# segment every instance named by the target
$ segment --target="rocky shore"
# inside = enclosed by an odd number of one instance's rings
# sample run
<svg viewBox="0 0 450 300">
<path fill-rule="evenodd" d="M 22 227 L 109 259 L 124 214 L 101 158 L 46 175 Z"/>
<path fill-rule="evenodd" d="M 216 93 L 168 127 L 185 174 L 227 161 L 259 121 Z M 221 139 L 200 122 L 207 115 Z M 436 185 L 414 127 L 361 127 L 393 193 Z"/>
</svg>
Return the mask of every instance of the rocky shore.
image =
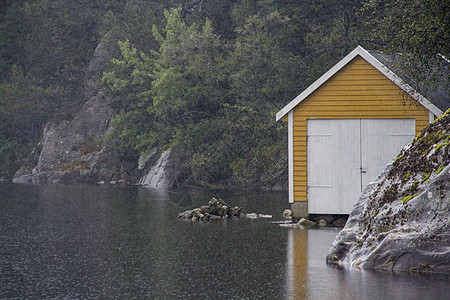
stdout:
<svg viewBox="0 0 450 300">
<path fill-rule="evenodd" d="M 113 151 L 107 147 L 106 137 L 113 129 L 112 121 L 117 112 L 114 108 L 111 99 L 103 93 L 101 82 L 102 75 L 110 60 L 116 53 L 117 49 L 106 41 L 101 41 L 94 53 L 85 73 L 83 92 L 80 96 L 84 104 L 72 119 L 54 123 L 50 122 L 44 129 L 40 145 L 41 149 L 36 166 L 24 166 L 15 173 L 13 183 L 81 183 L 118 184 L 135 184 L 152 187 L 168 187 L 173 183 L 166 171 L 170 166 L 170 151 L 161 152 L 156 148 L 150 150 L 146 155 L 142 155 L 137 162 L 123 162 L 114 157 Z"/>
<path fill-rule="evenodd" d="M 434 272 L 450 274 L 450 125 L 450 109 L 441 117 L 424 129 L 419 136 L 406 147 L 402 151 L 395 161 L 386 168 L 383 173 L 366 187 L 342 231 L 336 237 L 327 256 L 327 262 L 331 265 L 419 272 Z"/>
</svg>

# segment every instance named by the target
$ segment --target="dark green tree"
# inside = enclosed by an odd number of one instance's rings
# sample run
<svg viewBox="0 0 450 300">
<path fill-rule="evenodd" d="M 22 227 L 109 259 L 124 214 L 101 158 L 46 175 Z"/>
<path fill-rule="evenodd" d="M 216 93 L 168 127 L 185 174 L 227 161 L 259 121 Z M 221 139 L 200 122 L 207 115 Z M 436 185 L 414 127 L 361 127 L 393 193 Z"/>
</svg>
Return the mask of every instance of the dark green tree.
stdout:
<svg viewBox="0 0 450 300">
<path fill-rule="evenodd" d="M 138 51 L 127 40 L 123 42 L 119 42 L 121 56 L 112 60 L 110 69 L 104 73 L 102 78 L 104 90 L 113 100 L 113 105 L 118 112 L 118 116 L 113 120 L 114 130 L 109 137 L 109 144 L 115 151 L 117 155 L 117 159 L 127 161 L 136 161 L 140 154 L 148 150 L 156 144 L 157 136 L 154 135 L 154 119 L 152 109 L 151 85 L 154 66 L 154 60 L 150 56 Z"/>
<path fill-rule="evenodd" d="M 373 0 L 366 1 L 360 12 L 360 30 L 365 39 L 364 43 L 370 47 L 384 51 L 396 57 L 396 68 L 411 75 L 408 83 L 423 89 L 441 89 L 448 93 L 449 85 L 448 74 L 450 66 L 449 62 L 450 52 L 450 1 L 446 0 L 393 0 L 387 1 Z"/>
</svg>

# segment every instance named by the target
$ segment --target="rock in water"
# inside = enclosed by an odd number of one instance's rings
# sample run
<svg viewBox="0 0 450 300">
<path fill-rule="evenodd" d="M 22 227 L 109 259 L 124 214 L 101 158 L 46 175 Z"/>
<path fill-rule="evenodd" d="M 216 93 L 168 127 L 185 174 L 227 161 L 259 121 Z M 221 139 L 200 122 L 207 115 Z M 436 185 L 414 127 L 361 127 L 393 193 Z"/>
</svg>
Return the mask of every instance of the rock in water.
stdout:
<svg viewBox="0 0 450 300">
<path fill-rule="evenodd" d="M 255 213 L 249 213 L 245 214 L 245 217 L 250 219 L 254 219 L 258 218 L 258 215 Z"/>
<path fill-rule="evenodd" d="M 289 209 L 285 209 L 287 210 L 284 210 L 283 214 L 283 218 L 288 219 L 292 219 L 292 211 Z"/>
<path fill-rule="evenodd" d="M 199 208 L 196 208 L 192 210 L 188 210 L 179 214 L 178 217 L 180 219 L 190 219 L 194 221 L 200 220 L 201 221 L 210 221 L 210 220 L 226 218 L 231 217 L 239 217 L 241 212 L 242 208 L 236 206 L 231 208 L 221 199 L 212 198 L 208 203 L 208 205 L 203 205 Z"/>
<path fill-rule="evenodd" d="M 195 221 L 199 220 L 202 221 L 209 221 L 218 219 L 227 218 L 243 217 L 251 219 L 264 218 L 272 218 L 272 215 L 251 213 L 242 214 L 242 207 L 238 207 L 236 206 L 232 208 L 229 206 L 221 199 L 212 198 L 208 203 L 208 205 L 203 205 L 199 208 L 196 208 L 192 210 L 188 210 L 180 213 L 178 216 L 179 219 L 189 219 Z"/>
<path fill-rule="evenodd" d="M 315 222 L 312 221 L 304 218 L 301 218 L 297 224 L 302 226 L 309 227 L 315 225 Z"/>
<path fill-rule="evenodd" d="M 327 263 L 338 265 L 349 265 L 354 267 L 398 270 L 405 271 L 450 273 L 450 124 L 450 109 L 440 118 L 423 130 L 419 136 L 404 149 L 393 163 L 389 165 L 383 173 L 366 187 L 342 231 L 336 237 L 327 256 Z"/>
<path fill-rule="evenodd" d="M 262 214 L 258 214 L 258 218 L 266 218 L 267 219 L 272 218 L 272 215 Z"/>
</svg>

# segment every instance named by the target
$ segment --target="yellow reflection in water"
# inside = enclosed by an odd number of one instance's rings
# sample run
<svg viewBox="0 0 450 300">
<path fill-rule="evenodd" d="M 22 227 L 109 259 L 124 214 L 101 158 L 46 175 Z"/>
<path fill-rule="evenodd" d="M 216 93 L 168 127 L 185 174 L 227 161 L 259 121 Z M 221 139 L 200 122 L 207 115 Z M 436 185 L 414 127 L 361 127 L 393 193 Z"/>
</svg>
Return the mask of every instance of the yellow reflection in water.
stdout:
<svg viewBox="0 0 450 300">
<path fill-rule="evenodd" d="M 306 299 L 307 293 L 307 244 L 308 230 L 296 228 L 289 229 L 288 240 L 287 259 L 288 267 L 287 265 L 288 274 L 287 283 L 288 295 L 290 299 Z"/>
</svg>

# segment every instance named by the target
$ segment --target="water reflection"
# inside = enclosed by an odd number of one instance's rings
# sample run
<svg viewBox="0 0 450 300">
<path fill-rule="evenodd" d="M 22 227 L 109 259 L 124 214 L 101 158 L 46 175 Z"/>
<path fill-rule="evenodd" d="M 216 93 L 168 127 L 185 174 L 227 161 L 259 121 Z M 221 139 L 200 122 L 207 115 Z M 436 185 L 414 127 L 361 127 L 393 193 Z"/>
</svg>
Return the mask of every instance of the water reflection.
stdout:
<svg viewBox="0 0 450 300">
<path fill-rule="evenodd" d="M 333 269 L 326 266 L 325 255 L 337 231 L 313 229 L 306 230 L 281 227 L 266 220 L 233 219 L 207 223 L 179 221 L 176 217 L 179 212 L 207 203 L 212 196 L 220 197 L 230 204 L 244 207 L 247 211 L 274 215 L 274 220 L 279 220 L 286 205 L 286 195 L 282 193 L 222 192 L 195 190 L 172 190 L 166 191 L 127 187 L 69 185 L 0 185 L 0 299 L 96 298 L 183 299 L 203 298 L 236 299 L 380 299 L 388 298 L 432 299 L 439 294 L 444 300 L 448 295 L 448 276 L 428 276 Z"/>
<path fill-rule="evenodd" d="M 288 229 L 287 265 L 287 294 L 289 298 L 306 299 L 308 278 L 307 269 L 307 242 L 308 231 L 300 229 Z"/>
<path fill-rule="evenodd" d="M 287 282 L 287 294 L 289 299 L 422 299 L 450 299 L 450 276 L 439 274 L 421 274 L 372 270 L 338 269 L 327 266 L 325 262 L 326 252 L 338 231 L 331 229 L 312 229 L 288 228 L 287 257 L 287 270 L 286 274 Z"/>
</svg>

